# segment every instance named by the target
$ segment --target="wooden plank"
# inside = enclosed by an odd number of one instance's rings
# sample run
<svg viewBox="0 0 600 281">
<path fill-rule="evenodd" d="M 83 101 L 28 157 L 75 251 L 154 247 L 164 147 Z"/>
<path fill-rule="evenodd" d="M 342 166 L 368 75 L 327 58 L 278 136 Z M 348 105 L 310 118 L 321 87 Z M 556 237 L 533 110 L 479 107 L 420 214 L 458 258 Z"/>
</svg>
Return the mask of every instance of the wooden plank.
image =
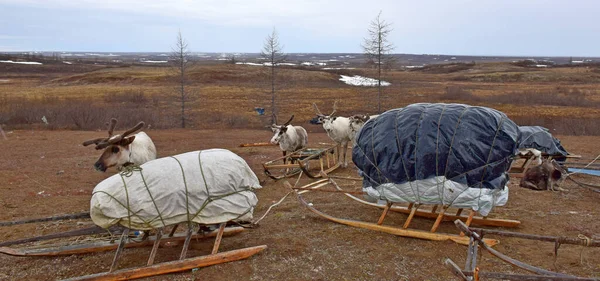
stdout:
<svg viewBox="0 0 600 281">
<path fill-rule="evenodd" d="M 0 247 L 0 253 L 15 256 L 53 256 L 79 254 L 107 251 L 116 249 L 118 245 L 113 242 L 104 241 L 87 244 L 41 248 L 23 249 L 4 247 Z M 126 244 L 124 248 L 135 248 L 149 246 L 153 244 L 156 237 L 152 236 L 146 240 L 139 242 L 131 242 Z M 178 242 L 185 240 L 185 234 L 177 233 L 173 237 L 161 238 L 161 244 L 162 245 Z M 225 235 L 229 236 L 237 234 L 245 230 L 243 227 L 230 227 L 225 229 Z M 201 239 L 210 237 L 214 237 L 217 233 L 216 231 L 211 231 L 213 232 L 202 234 L 197 234 L 193 235 L 192 239 Z"/>
<path fill-rule="evenodd" d="M 153 276 L 189 270 L 195 268 L 206 267 L 212 265 L 245 259 L 258 253 L 267 248 L 266 244 L 265 245 L 257 246 L 214 254 L 174 261 L 138 268 L 118 270 L 111 273 L 102 273 L 78 277 L 64 280 L 65 281 L 91 281 L 114 280 L 127 280 Z"/>
</svg>

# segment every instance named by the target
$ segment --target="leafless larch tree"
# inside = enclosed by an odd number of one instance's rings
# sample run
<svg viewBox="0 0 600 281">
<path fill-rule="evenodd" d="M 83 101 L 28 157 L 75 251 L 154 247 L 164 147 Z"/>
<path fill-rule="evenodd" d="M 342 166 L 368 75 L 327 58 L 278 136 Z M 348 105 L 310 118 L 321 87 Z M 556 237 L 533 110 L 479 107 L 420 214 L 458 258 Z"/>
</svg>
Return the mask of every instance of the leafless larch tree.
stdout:
<svg viewBox="0 0 600 281">
<path fill-rule="evenodd" d="M 377 70 L 378 90 L 378 95 L 377 99 L 378 105 L 378 113 L 381 113 L 381 103 L 382 87 L 381 83 L 382 79 L 382 70 L 391 68 L 395 58 L 390 54 L 394 49 L 394 45 L 388 41 L 388 37 L 392 30 L 391 24 L 382 19 L 381 18 L 381 11 L 376 18 L 371 22 L 368 31 L 368 37 L 365 38 L 362 46 L 365 57 L 369 63 L 374 63 Z"/>
<path fill-rule="evenodd" d="M 178 32 L 176 42 L 172 49 L 170 56 L 170 62 L 177 78 L 178 82 L 178 94 L 177 99 L 181 106 L 181 128 L 186 128 L 186 114 L 185 107 L 186 103 L 190 98 L 190 93 L 187 91 L 186 86 L 187 82 L 186 77 L 187 72 L 192 65 L 190 58 L 190 53 L 188 48 L 188 44 L 182 36 L 181 32 Z"/>
<path fill-rule="evenodd" d="M 277 112 L 275 106 L 275 82 L 276 68 L 278 65 L 286 60 L 286 56 L 283 52 L 283 45 L 280 44 L 278 35 L 274 27 L 271 34 L 267 36 L 264 43 L 263 48 L 261 52 L 261 56 L 269 63 L 270 71 L 271 93 L 271 124 L 275 124 L 276 114 Z"/>
</svg>

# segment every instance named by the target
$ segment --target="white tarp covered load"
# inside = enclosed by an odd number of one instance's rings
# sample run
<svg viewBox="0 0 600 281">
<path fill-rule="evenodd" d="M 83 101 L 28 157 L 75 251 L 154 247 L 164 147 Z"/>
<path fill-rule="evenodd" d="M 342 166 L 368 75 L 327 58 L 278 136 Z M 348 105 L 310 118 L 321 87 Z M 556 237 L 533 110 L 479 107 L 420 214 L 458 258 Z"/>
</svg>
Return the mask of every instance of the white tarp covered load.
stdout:
<svg viewBox="0 0 600 281">
<path fill-rule="evenodd" d="M 222 149 L 209 149 L 211 150 L 196 151 L 158 159 L 105 179 L 94 188 L 90 206 L 91 217 L 95 224 L 104 228 L 117 224 L 133 229 L 146 230 L 190 221 L 201 224 L 213 224 L 236 220 L 248 221 L 252 219 L 252 214 L 258 200 L 253 190 L 261 187 L 257 177 L 243 159 L 230 151 Z"/>
</svg>

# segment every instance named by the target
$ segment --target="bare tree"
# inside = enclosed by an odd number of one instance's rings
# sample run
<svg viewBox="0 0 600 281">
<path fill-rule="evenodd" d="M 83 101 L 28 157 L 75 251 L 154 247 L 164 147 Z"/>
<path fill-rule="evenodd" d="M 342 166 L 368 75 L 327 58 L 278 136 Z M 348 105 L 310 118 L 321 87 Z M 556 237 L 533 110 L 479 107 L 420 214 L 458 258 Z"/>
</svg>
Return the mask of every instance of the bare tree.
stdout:
<svg viewBox="0 0 600 281">
<path fill-rule="evenodd" d="M 274 27 L 272 33 L 266 37 L 261 54 L 261 56 L 269 63 L 270 71 L 271 93 L 271 124 L 275 124 L 276 113 L 275 102 L 275 79 L 276 69 L 277 65 L 285 61 L 287 56 L 283 52 L 283 45 L 280 44 L 278 35 Z"/>
<path fill-rule="evenodd" d="M 170 61 L 173 69 L 178 79 L 178 94 L 177 99 L 181 106 L 181 128 L 185 128 L 186 124 L 185 105 L 190 97 L 190 93 L 186 89 L 187 80 L 186 79 L 186 74 L 192 63 L 190 59 L 190 53 L 188 48 L 188 44 L 182 36 L 181 32 L 179 30 L 176 41 L 175 46 L 172 47 L 172 51 L 170 55 Z"/>
<path fill-rule="evenodd" d="M 394 49 L 393 44 L 389 42 L 388 37 L 392 30 L 391 24 L 382 19 L 381 18 L 381 11 L 376 18 L 371 22 L 368 31 L 368 37 L 364 39 L 364 42 L 362 46 L 364 54 L 368 63 L 374 63 L 377 70 L 378 90 L 378 95 L 377 99 L 378 103 L 378 113 L 381 113 L 381 103 L 382 87 L 381 83 L 382 77 L 382 70 L 390 69 L 394 59 L 391 53 Z"/>
</svg>

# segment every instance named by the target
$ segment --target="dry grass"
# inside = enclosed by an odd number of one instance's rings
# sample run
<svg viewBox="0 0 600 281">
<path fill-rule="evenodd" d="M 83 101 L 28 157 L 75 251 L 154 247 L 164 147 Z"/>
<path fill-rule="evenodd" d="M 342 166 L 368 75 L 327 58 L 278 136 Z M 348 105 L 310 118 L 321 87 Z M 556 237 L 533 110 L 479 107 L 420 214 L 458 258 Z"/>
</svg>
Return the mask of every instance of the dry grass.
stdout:
<svg viewBox="0 0 600 281">
<path fill-rule="evenodd" d="M 595 67 L 568 67 L 537 69 L 506 63 L 478 63 L 438 65 L 410 71 L 389 71 L 384 73 L 384 80 L 392 82 L 391 86 L 384 88 L 382 103 L 384 109 L 402 107 L 415 102 L 457 102 L 492 107 L 504 112 L 521 125 L 543 125 L 564 134 L 600 134 L 593 126 L 600 117 L 598 88 L 600 76 Z M 176 97 L 176 82 L 167 66 L 135 66 L 53 65 L 35 66 L 27 65 L 2 69 L 0 88 L 0 122 L 10 127 L 41 126 L 41 116 L 54 116 L 54 128 L 95 129 L 102 127 L 105 121 L 112 116 L 137 120 L 142 119 L 161 128 L 177 126 L 179 107 Z M 270 87 L 267 68 L 247 65 L 199 64 L 189 71 L 188 88 L 193 98 L 187 105 L 191 128 L 263 128 L 269 120 L 253 111 L 255 107 L 265 107 L 269 113 L 270 101 Z M 334 101 L 339 100 L 338 114 L 376 113 L 376 88 L 348 86 L 338 80 L 340 74 L 376 77 L 373 69 L 339 70 L 317 70 L 313 68 L 289 67 L 279 69 L 276 83 L 278 114 L 281 119 L 295 113 L 295 124 L 307 124 L 314 114 L 311 104 L 316 103 L 323 112 L 330 112 Z M 75 122 L 73 116 L 97 121 Z M 96 112 L 89 118 L 76 112 Z"/>
</svg>

